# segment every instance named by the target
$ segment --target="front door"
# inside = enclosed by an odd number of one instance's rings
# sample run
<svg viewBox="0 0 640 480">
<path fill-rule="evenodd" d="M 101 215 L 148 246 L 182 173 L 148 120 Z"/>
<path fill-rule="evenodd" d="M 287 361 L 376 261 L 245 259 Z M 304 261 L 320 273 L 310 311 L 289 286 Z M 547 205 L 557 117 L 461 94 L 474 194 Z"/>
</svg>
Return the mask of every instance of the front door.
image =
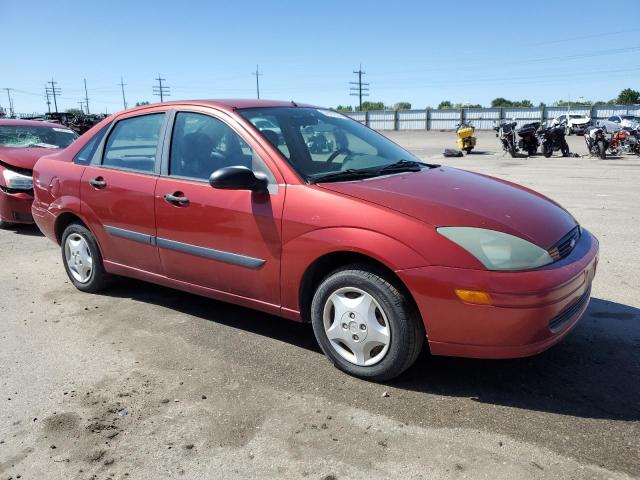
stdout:
<svg viewBox="0 0 640 480">
<path fill-rule="evenodd" d="M 108 133 L 103 146 L 97 151 L 93 162 L 85 168 L 81 181 L 81 211 L 89 223 L 89 227 L 96 236 L 106 263 L 113 263 L 153 273 L 160 273 L 158 252 L 155 243 L 155 216 L 154 195 L 159 169 L 160 150 L 159 146 L 166 114 L 162 112 L 130 117 L 119 120 Z"/>
<path fill-rule="evenodd" d="M 164 272 L 170 278 L 274 305 L 280 304 L 281 219 L 284 196 L 284 187 L 256 151 L 261 147 L 249 136 L 242 137 L 224 121 L 208 114 L 192 112 L 176 112 L 167 169 L 158 180 L 155 196 L 157 243 Z M 241 164 L 269 177 L 269 193 L 259 194 L 244 190 L 216 190 L 207 183 L 211 173 L 219 168 Z"/>
</svg>

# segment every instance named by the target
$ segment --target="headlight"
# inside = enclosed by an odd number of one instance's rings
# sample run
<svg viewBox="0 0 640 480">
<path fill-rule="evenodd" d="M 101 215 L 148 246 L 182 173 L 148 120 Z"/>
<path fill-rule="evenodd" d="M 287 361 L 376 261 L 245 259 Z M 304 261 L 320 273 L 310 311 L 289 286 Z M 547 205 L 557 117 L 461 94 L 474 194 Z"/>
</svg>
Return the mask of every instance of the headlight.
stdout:
<svg viewBox="0 0 640 480">
<path fill-rule="evenodd" d="M 486 229 L 469 227 L 441 227 L 436 230 L 444 236 L 469 252 L 475 257 L 489 270 L 521 270 L 532 269 L 546 265 L 554 261 L 547 251 L 527 241 L 515 236 L 501 232 Z"/>
<path fill-rule="evenodd" d="M 2 171 L 6 186 L 6 187 L 10 189 L 21 190 L 29 190 L 33 189 L 33 181 L 32 177 L 15 172 L 11 170 L 6 169 Z"/>
</svg>

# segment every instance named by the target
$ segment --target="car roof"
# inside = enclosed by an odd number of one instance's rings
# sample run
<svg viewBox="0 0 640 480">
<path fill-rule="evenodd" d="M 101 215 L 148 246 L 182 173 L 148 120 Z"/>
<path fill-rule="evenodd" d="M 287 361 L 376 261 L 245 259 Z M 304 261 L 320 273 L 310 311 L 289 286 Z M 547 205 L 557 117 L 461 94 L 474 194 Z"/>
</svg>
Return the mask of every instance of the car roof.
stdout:
<svg viewBox="0 0 640 480">
<path fill-rule="evenodd" d="M 13 119 L 0 119 L 0 126 L 31 126 L 50 127 L 70 129 L 64 125 L 42 121 L 33 120 Z"/>
<path fill-rule="evenodd" d="M 260 108 L 271 107 L 309 107 L 318 108 L 313 105 L 300 103 L 291 101 L 282 101 L 258 99 L 206 99 L 202 100 L 188 100 L 174 101 L 150 104 L 129 109 L 127 112 L 132 112 L 152 107 L 178 105 L 208 106 L 222 110 L 230 111 L 240 109 Z"/>
</svg>

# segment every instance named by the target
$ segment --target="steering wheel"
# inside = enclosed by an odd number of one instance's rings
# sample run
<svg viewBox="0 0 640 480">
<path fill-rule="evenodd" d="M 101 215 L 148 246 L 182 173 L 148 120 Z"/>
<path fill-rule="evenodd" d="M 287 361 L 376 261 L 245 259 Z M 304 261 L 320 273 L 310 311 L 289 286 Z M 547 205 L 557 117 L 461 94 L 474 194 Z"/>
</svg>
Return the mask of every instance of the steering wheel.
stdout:
<svg viewBox="0 0 640 480">
<path fill-rule="evenodd" d="M 343 154 L 350 155 L 351 151 L 348 149 L 344 148 L 340 148 L 332 153 L 328 158 L 325 163 L 331 163 L 338 155 Z"/>
</svg>

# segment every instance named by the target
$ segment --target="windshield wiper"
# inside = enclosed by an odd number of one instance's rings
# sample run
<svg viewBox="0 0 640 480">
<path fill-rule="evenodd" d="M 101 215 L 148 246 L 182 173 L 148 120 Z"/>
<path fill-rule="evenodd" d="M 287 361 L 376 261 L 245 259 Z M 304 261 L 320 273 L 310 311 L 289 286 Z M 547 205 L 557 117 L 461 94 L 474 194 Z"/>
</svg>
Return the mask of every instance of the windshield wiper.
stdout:
<svg viewBox="0 0 640 480">
<path fill-rule="evenodd" d="M 328 181 L 335 181 L 365 178 L 379 175 L 378 174 L 378 169 L 345 169 L 347 170 L 338 171 L 318 176 L 312 179 L 312 182 L 316 183 Z"/>
<path fill-rule="evenodd" d="M 363 169 L 350 169 L 330 173 L 317 177 L 312 180 L 315 183 L 327 181 L 334 181 L 347 180 L 379 176 L 390 173 L 409 172 L 417 172 L 421 170 L 425 167 L 430 168 L 436 168 L 441 165 L 430 164 L 422 162 L 402 159 L 394 163 L 381 167 L 374 167 Z"/>
</svg>

